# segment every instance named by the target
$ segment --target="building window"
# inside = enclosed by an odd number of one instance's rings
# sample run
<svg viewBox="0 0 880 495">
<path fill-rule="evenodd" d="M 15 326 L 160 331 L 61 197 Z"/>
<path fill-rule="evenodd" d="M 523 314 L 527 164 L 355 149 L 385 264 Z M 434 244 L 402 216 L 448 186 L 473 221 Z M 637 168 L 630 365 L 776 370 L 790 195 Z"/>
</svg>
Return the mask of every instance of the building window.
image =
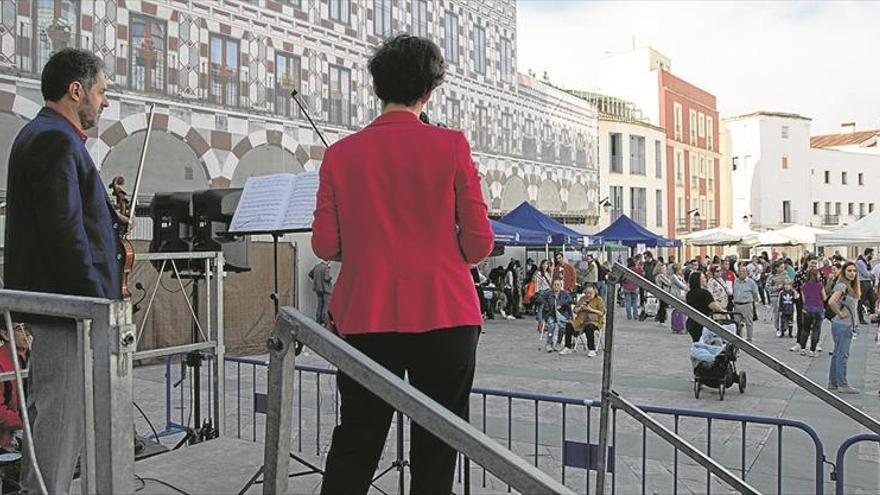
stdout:
<svg viewBox="0 0 880 495">
<path fill-rule="evenodd" d="M 549 123 L 544 123 L 542 137 L 542 158 L 549 161 L 556 161 L 557 159 L 556 140 L 553 128 Z"/>
<path fill-rule="evenodd" d="M 446 125 L 447 125 L 453 128 L 461 128 L 461 117 L 460 102 L 457 98 L 446 97 Z"/>
<path fill-rule="evenodd" d="M 664 195 L 662 189 L 656 189 L 655 192 L 655 212 L 656 218 L 655 227 L 663 227 L 663 215 Z"/>
<path fill-rule="evenodd" d="M 682 105 L 677 102 L 673 102 L 674 116 L 674 139 L 680 142 L 683 138 L 683 114 Z"/>
<path fill-rule="evenodd" d="M 859 218 L 861 218 L 865 216 L 865 203 L 859 203 Z"/>
<path fill-rule="evenodd" d="M 382 38 L 389 38 L 393 33 L 392 23 L 393 15 L 392 0 L 373 0 L 373 27 L 375 35 Z"/>
<path fill-rule="evenodd" d="M 500 43 L 501 49 L 501 72 L 503 80 L 510 80 L 513 73 L 513 58 L 512 45 L 510 39 L 502 38 Z"/>
<path fill-rule="evenodd" d="M 414 0 L 412 7 L 412 17 L 413 35 L 421 37 L 428 37 L 428 21 L 427 17 L 428 5 L 428 0 Z"/>
<path fill-rule="evenodd" d="M 655 158 L 655 178 L 663 178 L 662 155 L 662 144 L 660 140 L 655 140 L 654 146 Z"/>
<path fill-rule="evenodd" d="M 791 202 L 789 201 L 782 201 L 782 212 L 783 214 L 782 223 L 792 223 L 792 219 Z"/>
<path fill-rule="evenodd" d="M 623 186 L 611 186 L 610 189 L 611 213 L 610 221 L 613 222 L 623 214 Z"/>
<path fill-rule="evenodd" d="M 825 215 L 830 215 L 831 213 L 831 204 L 830 202 L 826 202 L 825 201 L 824 206 Z"/>
<path fill-rule="evenodd" d="M 697 145 L 697 112 L 694 110 L 689 110 L 689 136 L 691 145 Z"/>
<path fill-rule="evenodd" d="M 301 60 L 299 56 L 278 52 L 276 50 L 275 77 L 276 90 L 275 93 L 276 112 L 289 117 L 294 117 L 299 116 L 300 111 L 298 107 L 291 96 L 293 89 L 298 91 L 301 87 Z"/>
<path fill-rule="evenodd" d="M 623 173 L 622 154 L 622 133 L 610 133 L 610 172 L 615 173 Z"/>
<path fill-rule="evenodd" d="M 210 72 L 210 96 L 213 103 L 229 106 L 237 106 L 239 98 L 239 45 L 238 41 L 217 35 L 211 35 Z"/>
<path fill-rule="evenodd" d="M 35 22 L 33 26 L 36 46 L 35 55 L 33 62 L 33 71 L 39 74 L 52 54 L 64 48 L 78 46 L 79 34 L 79 1 L 67 0 L 35 0 L 33 3 Z M 4 0 L 2 9 L 15 9 L 15 3 Z M 19 8 L 26 3 L 19 1 Z M 13 28 L 13 36 L 18 29 Z M 21 32 L 21 37 L 28 36 Z"/>
<path fill-rule="evenodd" d="M 642 226 L 646 225 L 646 189 L 634 187 L 630 189 L 630 218 Z"/>
<path fill-rule="evenodd" d="M 489 148 L 489 126 L 488 111 L 486 107 L 482 106 L 477 106 L 476 109 L 477 122 L 476 131 L 476 144 L 479 149 L 484 150 Z"/>
<path fill-rule="evenodd" d="M 869 203 L 868 206 L 868 210 L 869 214 L 874 212 L 874 203 Z"/>
<path fill-rule="evenodd" d="M 445 18 L 445 58 L 448 63 L 457 64 L 459 60 L 459 29 L 458 16 L 448 11 Z"/>
<path fill-rule="evenodd" d="M 781 127 L 781 138 L 786 139 L 790 138 L 789 137 L 789 126 L 785 125 L 784 125 L 782 126 Z"/>
<path fill-rule="evenodd" d="M 131 14 L 130 23 L 130 50 L 131 70 L 129 83 L 133 89 L 145 92 L 165 92 L 166 24 L 150 17 Z"/>
<path fill-rule="evenodd" d="M 783 169 L 788 169 L 788 158 L 786 155 L 782 155 L 781 160 L 781 164 Z"/>
<path fill-rule="evenodd" d="M 683 184 L 683 179 L 684 171 L 683 173 L 684 163 L 684 156 L 682 150 L 675 150 L 675 162 L 674 166 L 675 170 L 675 176 L 676 184 Z"/>
<path fill-rule="evenodd" d="M 645 144 L 645 138 L 642 136 L 630 135 L 629 145 L 630 153 L 630 174 L 646 175 Z"/>
<path fill-rule="evenodd" d="M 847 172 L 843 171 L 845 172 L 841 172 L 841 184 L 843 185 L 847 185 Z"/>
<path fill-rule="evenodd" d="M 864 184 L 864 174 L 859 172 L 857 177 L 858 179 L 858 184 L 859 186 L 863 186 Z"/>
<path fill-rule="evenodd" d="M 824 183 L 826 184 L 830 184 L 830 171 L 826 171 L 828 170 L 824 171 Z"/>
<path fill-rule="evenodd" d="M 698 136 L 702 138 L 705 137 L 706 133 L 705 114 L 699 111 L 698 116 Z"/>
<path fill-rule="evenodd" d="M 698 189 L 699 158 L 695 153 L 691 152 L 689 154 L 690 188 L 693 189 Z"/>
<path fill-rule="evenodd" d="M 510 113 L 504 112 L 501 119 L 501 151 L 505 154 L 512 154 L 513 151 L 512 146 L 512 117 Z"/>
<path fill-rule="evenodd" d="M 478 26 L 474 26 L 474 69 L 478 74 L 486 74 L 486 37 L 485 28 Z"/>
<path fill-rule="evenodd" d="M 349 69 L 334 65 L 329 65 L 329 112 L 328 121 L 333 124 L 347 126 L 351 126 L 351 73 Z"/>
<path fill-rule="evenodd" d="M 836 202 L 835 205 L 835 215 L 839 216 L 841 213 L 841 202 Z"/>
<path fill-rule="evenodd" d="M 345 24 L 350 24 L 351 0 L 328 0 L 329 6 L 329 16 L 331 20 Z"/>
<path fill-rule="evenodd" d="M 813 215 L 819 215 L 820 213 L 820 203 L 818 202 L 813 202 Z"/>
<path fill-rule="evenodd" d="M 711 116 L 707 116 L 706 121 L 706 145 L 707 149 L 711 151 L 714 150 L 714 121 Z"/>
<path fill-rule="evenodd" d="M 853 207 L 855 206 L 853 202 L 849 202 L 851 203 L 848 203 L 848 215 L 854 215 L 855 208 Z"/>
</svg>

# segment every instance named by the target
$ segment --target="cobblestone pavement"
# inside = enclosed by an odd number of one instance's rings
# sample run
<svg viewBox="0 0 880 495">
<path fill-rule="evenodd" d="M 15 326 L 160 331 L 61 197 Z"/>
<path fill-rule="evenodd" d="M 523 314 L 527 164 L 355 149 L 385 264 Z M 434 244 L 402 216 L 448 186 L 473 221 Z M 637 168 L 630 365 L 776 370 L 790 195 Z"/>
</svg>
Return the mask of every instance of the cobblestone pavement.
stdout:
<svg viewBox="0 0 880 495">
<path fill-rule="evenodd" d="M 749 376 L 745 394 L 732 389 L 721 402 L 716 391 L 704 389 L 699 399 L 694 397 L 688 335 L 672 335 L 667 325 L 626 320 L 617 312 L 613 389 L 635 403 L 688 409 L 785 418 L 804 421 L 815 429 L 824 445 L 825 457 L 832 462 L 841 441 L 866 430 L 744 354 L 736 365 Z M 475 386 L 588 399 L 599 397 L 603 356 L 588 358 L 583 350 L 565 356 L 540 350 L 534 319 L 500 320 L 487 321 L 479 347 Z M 777 493 L 778 459 L 782 459 L 782 493 L 813 493 L 815 489 L 814 445 L 806 434 L 786 427 L 780 457 L 776 427 L 748 425 L 743 458 L 741 423 L 682 418 L 679 423 L 680 434 L 705 451 L 710 435 L 712 456 L 739 474 L 744 467 L 747 480 L 766 493 Z M 485 399 L 475 395 L 471 407 L 471 422 L 557 478 L 562 478 L 563 413 L 566 440 L 587 441 L 587 414 L 584 407 L 569 406 L 541 403 L 537 408 L 532 400 Z M 650 432 L 643 443 L 641 426 L 619 413 L 617 420 L 617 493 L 641 493 L 643 480 L 648 493 L 688 492 L 706 493 L 706 472 L 680 454 L 676 463 L 672 448 Z M 302 374 L 300 407 L 294 412 L 294 447 L 319 463 L 328 450 L 335 414 L 336 396 L 333 378 Z M 262 415 L 253 415 L 253 392 L 265 393 L 264 368 L 226 364 L 226 433 L 247 440 L 262 440 Z M 852 347 L 849 368 L 850 383 L 864 393 L 845 398 L 875 417 L 880 417 L 880 347 L 874 343 L 874 328 L 863 327 Z M 823 331 L 821 356 L 812 358 L 788 351 L 794 339 L 776 337 L 763 317 L 755 326 L 755 344 L 820 384 L 826 383 L 832 345 L 826 321 Z M 876 443 L 861 443 L 851 449 L 846 464 L 847 493 L 880 493 L 880 449 Z M 136 370 L 135 397 L 159 430 L 165 423 L 164 366 L 146 366 Z M 473 493 L 505 493 L 507 487 L 489 475 L 483 488 L 483 470 L 472 466 Z M 187 423 L 189 399 L 173 388 L 172 414 L 176 421 Z M 584 493 L 586 481 L 582 468 L 565 469 L 565 484 Z M 293 484 L 293 493 L 312 493 L 319 482 L 306 476 Z M 393 425 L 380 468 L 395 460 L 395 429 Z M 396 491 L 397 473 L 391 472 L 378 485 L 390 494 Z M 590 442 L 597 442 L 598 408 L 590 408 Z M 306 351 L 296 363 L 327 366 L 320 358 Z M 829 465 L 823 469 L 826 493 L 833 491 Z M 711 492 L 724 493 L 730 489 L 713 479 Z M 138 417 L 138 432 L 150 431 L 143 420 Z M 673 418 L 657 415 L 658 419 L 673 428 Z M 172 444 L 180 435 L 163 438 L 163 443 Z M 180 370 L 176 364 L 172 369 L 175 382 Z M 207 414 L 207 399 L 202 406 Z"/>
</svg>

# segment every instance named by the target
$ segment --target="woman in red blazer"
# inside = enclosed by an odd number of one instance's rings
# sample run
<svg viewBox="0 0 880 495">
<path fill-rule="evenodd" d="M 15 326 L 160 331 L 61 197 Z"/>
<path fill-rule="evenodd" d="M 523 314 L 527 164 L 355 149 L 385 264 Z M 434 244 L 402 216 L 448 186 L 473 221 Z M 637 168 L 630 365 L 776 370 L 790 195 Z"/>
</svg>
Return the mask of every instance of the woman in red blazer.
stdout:
<svg viewBox="0 0 880 495">
<path fill-rule="evenodd" d="M 403 34 L 384 43 L 369 61 L 374 91 L 383 103 L 383 113 L 364 129 L 328 147 L 322 163 L 312 239 L 312 248 L 319 258 L 343 262 L 330 304 L 330 315 L 338 332 L 352 345 L 402 378 L 407 373 L 410 383 L 458 415 L 466 417 L 482 317 L 469 269 L 489 255 L 494 240 L 481 191 L 480 177 L 471 156 L 469 144 L 462 132 L 425 124 L 418 119 L 433 90 L 442 82 L 447 67 L 437 46 L 428 40 Z M 337 376 L 342 399 L 340 424 L 335 429 L 322 484 L 322 494 L 367 493 L 385 441 L 394 410 L 344 374 Z M 414 423 L 411 432 L 411 493 L 451 493 L 456 452 Z"/>
</svg>

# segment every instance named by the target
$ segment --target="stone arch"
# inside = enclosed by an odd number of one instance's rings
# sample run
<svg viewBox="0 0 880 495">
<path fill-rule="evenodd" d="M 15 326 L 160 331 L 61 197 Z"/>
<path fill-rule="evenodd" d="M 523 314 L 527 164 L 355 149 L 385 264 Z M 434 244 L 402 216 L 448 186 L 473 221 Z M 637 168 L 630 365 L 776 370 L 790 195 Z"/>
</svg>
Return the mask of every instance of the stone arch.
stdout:
<svg viewBox="0 0 880 495">
<path fill-rule="evenodd" d="M 162 131 L 178 137 L 193 152 L 207 177 L 211 179 L 220 176 L 220 166 L 215 154 L 211 150 L 210 146 L 198 131 L 189 124 L 178 118 L 164 113 L 155 113 L 153 124 L 153 131 Z M 102 132 L 92 145 L 91 150 L 96 163 L 103 163 L 113 147 L 126 138 L 146 129 L 147 125 L 147 113 L 138 113 L 127 117 L 115 123 Z M 148 149 L 147 157 L 157 149 L 151 139 Z"/>
<path fill-rule="evenodd" d="M 211 179 L 192 147 L 175 135 L 166 131 L 153 129 L 145 162 L 139 197 L 159 192 L 192 191 L 209 188 Z M 102 181 L 108 185 L 114 176 L 120 175 L 126 178 L 126 189 L 130 194 L 133 187 L 145 131 L 140 130 L 116 143 L 106 156 L 100 170 Z"/>
<path fill-rule="evenodd" d="M 21 95 L 6 91 L 0 91 L 0 147 L 3 151 L 0 155 L 0 191 L 6 191 L 6 185 L 9 153 L 11 145 L 18 133 L 25 124 L 36 116 L 41 107 L 36 103 Z"/>
<path fill-rule="evenodd" d="M 523 202 L 529 199 L 525 182 L 519 177 L 511 175 L 505 183 L 501 193 L 501 211 L 510 211 L 514 209 Z"/>
<path fill-rule="evenodd" d="M 310 161 L 314 158 L 307 148 L 301 145 L 292 137 L 279 130 L 263 129 L 252 133 L 235 144 L 232 148 L 232 152 L 228 154 L 221 170 L 221 175 L 230 179 L 234 179 L 238 167 L 243 157 L 253 150 L 267 145 L 279 148 L 279 152 L 285 152 L 293 157 L 293 163 L 299 166 L 300 171 L 312 171 L 317 169 Z M 281 168 L 275 172 L 282 172 Z M 255 175 L 265 175 L 261 173 Z"/>
<path fill-rule="evenodd" d="M 581 213 L 586 212 L 590 209 L 589 205 L 590 205 L 586 188 L 581 183 L 574 183 L 570 190 L 567 205 L 567 211 Z"/>
<path fill-rule="evenodd" d="M 540 186 L 538 190 L 537 207 L 542 211 L 548 212 L 552 211 L 557 212 L 562 210 L 562 200 L 559 188 L 555 182 L 546 179 Z"/>
<path fill-rule="evenodd" d="M 300 173 L 306 170 L 298 162 L 294 154 L 279 146 L 271 144 L 264 144 L 248 151 L 239 161 L 231 178 L 231 187 L 243 187 L 248 177 L 282 173 Z"/>
</svg>

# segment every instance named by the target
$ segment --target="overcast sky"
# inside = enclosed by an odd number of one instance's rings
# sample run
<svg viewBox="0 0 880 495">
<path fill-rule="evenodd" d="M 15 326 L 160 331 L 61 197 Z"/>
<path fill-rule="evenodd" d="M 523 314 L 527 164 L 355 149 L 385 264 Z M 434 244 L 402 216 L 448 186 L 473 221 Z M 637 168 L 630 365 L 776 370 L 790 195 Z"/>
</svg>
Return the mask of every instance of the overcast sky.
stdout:
<svg viewBox="0 0 880 495">
<path fill-rule="evenodd" d="M 858 129 L 880 129 L 880 1 L 767 2 L 763 1 L 724 2 L 719 1 L 649 2 L 566 0 L 518 0 L 518 68 L 521 73 L 531 69 L 540 75 L 546 70 L 554 84 L 569 88 L 595 89 L 595 67 L 606 52 L 627 50 L 634 46 L 652 46 L 672 59 L 672 73 L 716 95 L 722 118 L 760 110 L 793 112 L 812 118 L 812 134 L 837 132 L 842 121 L 855 121 Z"/>
</svg>

